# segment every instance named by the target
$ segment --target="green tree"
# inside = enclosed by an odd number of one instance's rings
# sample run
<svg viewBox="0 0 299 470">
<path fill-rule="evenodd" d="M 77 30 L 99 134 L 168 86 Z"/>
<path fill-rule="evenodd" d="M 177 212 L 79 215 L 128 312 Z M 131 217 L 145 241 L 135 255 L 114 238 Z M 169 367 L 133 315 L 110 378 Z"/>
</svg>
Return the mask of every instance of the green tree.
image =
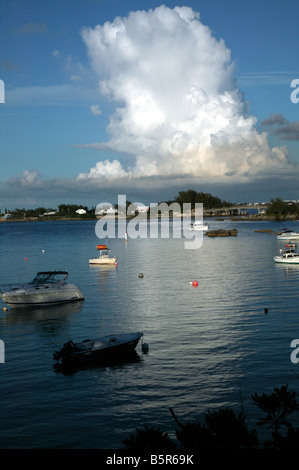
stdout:
<svg viewBox="0 0 299 470">
<path fill-rule="evenodd" d="M 284 425 L 287 428 L 289 436 L 294 437 L 294 433 L 290 422 L 289 421 L 289 416 L 294 412 L 299 410 L 299 406 L 296 397 L 296 392 L 291 392 L 288 388 L 288 384 L 278 388 L 274 388 L 274 392 L 269 395 L 264 393 L 259 396 L 256 392 L 252 397 L 254 404 L 258 406 L 266 415 L 258 419 L 258 425 L 261 426 L 266 425 L 269 429 L 273 429 L 274 446 L 277 447 L 282 440 L 282 436 L 279 432 Z M 296 434 L 298 438 L 298 432 Z"/>
<path fill-rule="evenodd" d="M 11 213 L 14 218 L 24 218 L 26 215 L 26 210 L 25 208 L 21 209 L 15 208 Z"/>
<path fill-rule="evenodd" d="M 39 207 L 35 209 L 28 209 L 26 212 L 26 216 L 29 217 L 37 217 L 41 216 L 46 213 L 49 212 L 54 212 L 54 209 L 50 208 L 47 209 L 43 207 Z"/>
<path fill-rule="evenodd" d="M 206 415 L 204 425 L 199 422 L 183 424 L 177 419 L 172 409 L 170 410 L 180 428 L 176 430 L 176 435 L 183 447 L 195 450 L 203 450 L 209 448 L 237 449 L 244 447 L 248 448 L 257 446 L 258 442 L 257 436 L 255 430 L 249 431 L 247 425 L 243 411 L 237 414 L 230 408 L 226 409 L 221 409 L 213 412 L 209 411 Z"/>
<path fill-rule="evenodd" d="M 276 218 L 280 218 L 285 216 L 288 212 L 288 207 L 287 205 L 283 200 L 279 198 L 274 198 L 276 199 L 271 199 L 270 203 L 267 210 L 267 214 L 275 216 Z"/>
<path fill-rule="evenodd" d="M 226 201 L 222 201 L 219 197 L 214 196 L 209 193 L 197 192 L 191 188 L 186 191 L 180 191 L 176 197 L 175 202 L 179 203 L 181 207 L 186 203 L 191 204 L 191 209 L 194 209 L 196 203 L 202 203 L 204 208 L 208 209 L 212 208 L 221 207 L 226 207 L 232 204 Z"/>
<path fill-rule="evenodd" d="M 151 428 L 137 429 L 135 435 L 131 434 L 130 438 L 123 441 L 126 447 L 153 450 L 161 448 L 169 450 L 177 448 L 189 449 L 196 451 L 208 449 L 245 449 L 260 448 L 262 444 L 258 440 L 256 429 L 249 431 L 246 421 L 243 406 L 239 413 L 235 413 L 231 408 L 208 411 L 203 422 L 189 422 L 185 424 L 180 422 L 171 408 L 170 411 L 178 427 L 175 431 L 179 444 L 172 442 L 168 435 L 164 433 L 158 428 Z M 274 388 L 274 392 L 270 394 L 252 395 L 253 402 L 266 415 L 258 419 L 258 426 L 264 425 L 273 430 L 272 434 L 273 440 L 263 444 L 264 447 L 279 449 L 297 449 L 299 444 L 299 428 L 295 429 L 290 423 L 289 418 L 292 413 L 299 410 L 299 405 L 296 398 L 297 394 L 288 389 L 288 384 L 278 388 Z M 282 427 L 286 428 L 285 436 L 281 432 Z"/>
</svg>

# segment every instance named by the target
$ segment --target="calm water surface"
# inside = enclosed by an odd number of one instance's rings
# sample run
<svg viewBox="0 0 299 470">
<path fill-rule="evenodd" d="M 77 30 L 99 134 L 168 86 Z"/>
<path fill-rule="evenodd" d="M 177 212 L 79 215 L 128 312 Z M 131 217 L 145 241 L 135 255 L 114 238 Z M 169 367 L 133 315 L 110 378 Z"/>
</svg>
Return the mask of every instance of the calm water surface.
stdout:
<svg viewBox="0 0 299 470">
<path fill-rule="evenodd" d="M 118 256 L 118 266 L 103 267 L 89 266 L 88 259 L 96 254 L 96 246 L 100 241 L 95 234 L 95 221 L 62 222 L 0 223 L 0 283 L 30 281 L 39 270 L 65 269 L 69 271 L 69 281 L 78 284 L 85 296 L 85 301 L 79 304 L 42 308 L 21 312 L 0 312 L 0 338 L 5 342 L 5 364 L 0 364 L 0 448 L 123 448 L 122 441 L 139 427 L 156 425 L 173 437 L 175 424 L 169 410 L 171 406 L 182 420 L 194 420 L 204 416 L 208 409 L 230 406 L 238 411 L 243 403 L 249 421 L 255 428 L 257 408 L 252 405 L 251 395 L 255 392 L 271 392 L 274 387 L 288 383 L 293 390 L 299 391 L 298 367 L 290 362 L 290 342 L 299 336 L 299 266 L 282 266 L 274 264 L 273 257 L 281 247 L 273 234 L 253 232 L 259 229 L 279 230 L 281 223 L 220 221 L 210 219 L 210 228 L 238 228 L 238 236 L 226 238 L 204 238 L 203 247 L 197 250 L 184 250 L 184 239 L 145 238 L 108 240 L 112 253 Z M 54 367 L 53 352 L 70 339 L 77 341 L 106 334 L 133 331 L 144 331 L 144 339 L 150 346 L 146 355 L 137 347 L 139 361 L 108 367 L 92 367 L 66 373 Z M 287 224 L 298 231 L 299 221 Z M 189 283 L 198 280 L 197 289 Z M 137 275 L 141 272 L 145 275 L 141 280 Z"/>
</svg>

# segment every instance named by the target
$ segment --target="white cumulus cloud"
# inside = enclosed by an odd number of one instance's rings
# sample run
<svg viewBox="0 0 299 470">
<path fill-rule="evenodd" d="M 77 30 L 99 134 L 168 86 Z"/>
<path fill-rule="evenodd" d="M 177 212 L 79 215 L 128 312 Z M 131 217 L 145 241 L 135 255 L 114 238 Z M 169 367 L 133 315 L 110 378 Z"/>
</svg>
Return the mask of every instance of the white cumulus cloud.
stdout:
<svg viewBox="0 0 299 470">
<path fill-rule="evenodd" d="M 115 102 L 115 110 L 111 116 L 107 128 L 110 137 L 108 141 L 81 145 L 130 155 L 130 164 L 125 165 L 116 160 L 99 162 L 87 172 L 79 175 L 79 179 L 111 178 L 176 177 L 196 177 L 214 181 L 249 179 L 258 176 L 270 176 L 281 171 L 288 172 L 289 164 L 285 147 L 270 148 L 266 132 L 260 133 L 255 129 L 256 117 L 247 115 L 243 96 L 237 88 L 231 54 L 224 42 L 213 37 L 211 30 L 200 21 L 199 14 L 188 7 L 176 7 L 172 10 L 164 5 L 153 10 L 132 12 L 126 17 L 116 17 L 114 21 L 82 30 L 82 36 L 93 68 L 99 80 L 100 93 L 106 98 Z"/>
<path fill-rule="evenodd" d="M 30 187 L 35 186 L 33 187 L 38 187 L 40 183 L 40 179 L 41 175 L 39 171 L 35 170 L 23 170 L 22 175 L 22 176 L 17 175 L 11 179 L 11 183 L 15 186 L 20 187 Z"/>
</svg>

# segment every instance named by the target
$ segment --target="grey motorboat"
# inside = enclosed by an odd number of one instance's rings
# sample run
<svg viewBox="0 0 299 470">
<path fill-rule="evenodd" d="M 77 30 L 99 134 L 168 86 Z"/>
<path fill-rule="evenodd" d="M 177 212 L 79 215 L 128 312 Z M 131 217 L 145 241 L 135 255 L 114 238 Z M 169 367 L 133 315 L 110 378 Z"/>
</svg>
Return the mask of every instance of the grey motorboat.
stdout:
<svg viewBox="0 0 299 470">
<path fill-rule="evenodd" d="M 13 308 L 18 307 L 39 306 L 43 306 L 83 300 L 84 297 L 81 291 L 76 285 L 67 283 L 68 271 L 46 271 L 42 272 L 38 272 L 32 281 L 24 284 L 8 284 L 0 286 L 0 298 L 9 306 Z"/>
</svg>

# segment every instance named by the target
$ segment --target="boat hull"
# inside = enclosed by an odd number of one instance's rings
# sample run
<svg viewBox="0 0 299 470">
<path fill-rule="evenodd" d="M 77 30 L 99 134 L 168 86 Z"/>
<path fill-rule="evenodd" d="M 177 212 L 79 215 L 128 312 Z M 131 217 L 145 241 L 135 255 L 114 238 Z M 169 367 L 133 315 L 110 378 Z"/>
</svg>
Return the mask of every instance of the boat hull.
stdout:
<svg viewBox="0 0 299 470">
<path fill-rule="evenodd" d="M 299 257 L 297 258 L 283 258 L 279 256 L 273 258 L 276 263 L 291 264 L 299 264 Z"/>
<path fill-rule="evenodd" d="M 285 236 L 287 235 L 279 236 L 278 235 L 277 240 L 283 240 L 281 241 L 288 240 L 299 240 L 299 234 L 297 235 L 293 235 Z"/>
<path fill-rule="evenodd" d="M 195 227 L 193 226 L 189 228 L 189 230 L 194 231 L 207 231 L 209 227 L 207 226 L 209 225 L 201 225 L 199 226 L 195 226 Z"/>
<path fill-rule="evenodd" d="M 74 343 L 70 341 L 64 344 L 62 348 L 53 355 L 54 360 L 58 361 L 61 359 L 63 362 L 77 364 L 96 363 L 107 362 L 108 360 L 112 360 L 122 358 L 128 354 L 132 353 L 135 349 L 140 339 L 144 334 L 139 332 L 138 333 L 126 334 L 116 335 L 118 336 L 110 335 L 92 341 L 86 340 L 80 343 Z M 93 345 L 89 347 L 92 342 Z"/>
<path fill-rule="evenodd" d="M 70 284 L 52 287 L 46 286 L 22 285 L 4 288 L 5 286 L 1 288 L 0 296 L 3 301 L 12 308 L 33 306 L 42 306 L 65 303 L 78 301 L 80 300 L 84 300 L 84 296 L 77 286 Z"/>
<path fill-rule="evenodd" d="M 295 232 L 291 230 L 287 230 L 280 232 L 278 236 L 277 235 L 277 240 L 283 240 L 281 241 L 288 240 L 299 240 L 299 233 Z"/>
<path fill-rule="evenodd" d="M 114 258 L 93 258 L 89 260 L 89 264 L 97 265 L 101 265 L 114 264 L 117 262 L 117 258 L 116 257 Z"/>
</svg>

